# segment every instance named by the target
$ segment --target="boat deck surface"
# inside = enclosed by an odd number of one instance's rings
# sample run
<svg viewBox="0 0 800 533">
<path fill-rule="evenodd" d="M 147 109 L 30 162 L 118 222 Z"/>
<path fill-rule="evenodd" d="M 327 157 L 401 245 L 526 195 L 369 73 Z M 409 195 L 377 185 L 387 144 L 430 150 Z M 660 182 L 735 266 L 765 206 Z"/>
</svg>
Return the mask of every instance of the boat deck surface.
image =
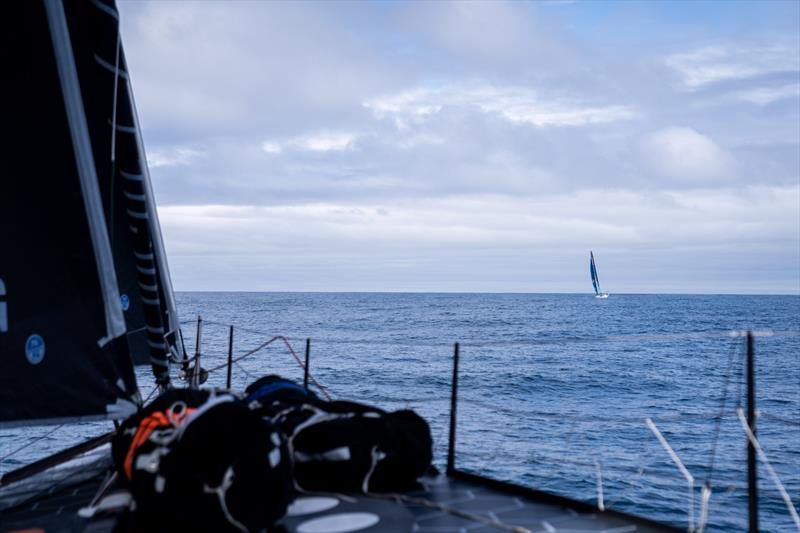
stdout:
<svg viewBox="0 0 800 533">
<path fill-rule="evenodd" d="M 422 477 L 418 489 L 401 494 L 380 496 L 317 494 L 302 495 L 294 501 L 286 515 L 273 530 L 280 533 L 299 533 L 405 531 L 420 533 L 478 533 L 504 531 L 529 532 L 575 532 L 602 531 L 619 533 L 637 531 L 670 531 L 675 529 L 639 518 L 612 512 L 591 511 L 591 507 L 576 501 L 574 505 L 549 502 L 525 494 L 525 488 L 509 486 L 499 488 L 489 483 L 439 474 Z M 38 529 L 51 533 L 99 533 L 129 530 L 125 525 L 129 515 L 111 502 L 106 510 L 97 512 L 90 518 L 78 517 L 78 510 L 89 505 L 111 472 L 106 465 L 93 473 L 83 470 L 83 479 L 68 478 L 18 489 L 9 500 L 7 491 L 0 492 L 0 517 L 0 532 L 30 529 Z M 116 488 L 98 503 L 103 508 L 103 500 L 123 501 L 128 494 Z"/>
</svg>

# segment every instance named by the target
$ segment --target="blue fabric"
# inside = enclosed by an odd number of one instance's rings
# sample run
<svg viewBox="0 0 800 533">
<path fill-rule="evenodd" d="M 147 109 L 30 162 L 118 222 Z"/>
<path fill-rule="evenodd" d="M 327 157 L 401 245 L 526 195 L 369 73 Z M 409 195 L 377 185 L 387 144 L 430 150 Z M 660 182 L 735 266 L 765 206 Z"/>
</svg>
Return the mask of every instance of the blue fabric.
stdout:
<svg viewBox="0 0 800 533">
<path fill-rule="evenodd" d="M 277 382 L 262 387 L 257 390 L 246 397 L 245 402 L 249 403 L 249 402 L 257 400 L 269 394 L 282 390 L 294 390 L 303 394 L 304 395 L 308 395 L 308 391 L 303 387 L 294 383 L 288 382 Z"/>
</svg>

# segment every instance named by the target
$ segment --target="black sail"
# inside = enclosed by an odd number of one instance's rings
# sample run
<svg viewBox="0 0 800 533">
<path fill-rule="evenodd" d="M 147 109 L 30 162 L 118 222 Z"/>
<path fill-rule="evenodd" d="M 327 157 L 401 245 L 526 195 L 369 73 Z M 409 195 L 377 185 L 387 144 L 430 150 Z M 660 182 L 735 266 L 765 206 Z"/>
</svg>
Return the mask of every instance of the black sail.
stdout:
<svg viewBox="0 0 800 533">
<path fill-rule="evenodd" d="M 4 7 L 4 40 L 14 40 L 3 44 L 3 169 L 0 184 L 0 285 L 4 288 L 0 345 L 0 426 L 91 418 L 128 416 L 140 401 L 130 357 L 105 212 L 90 135 L 91 102 L 83 101 L 64 8 L 59 2 L 12 2 Z"/>
<path fill-rule="evenodd" d="M 64 3 L 84 102 L 92 102 L 86 108 L 93 150 L 109 231 L 110 243 L 114 259 L 131 356 L 135 364 L 152 364 L 158 383 L 165 384 L 168 380 L 168 356 L 170 352 L 181 358 L 182 352 L 176 336 L 178 322 L 161 238 L 130 89 L 130 82 L 119 32 L 119 17 L 114 3 L 97 0 L 71 0 Z"/>
</svg>

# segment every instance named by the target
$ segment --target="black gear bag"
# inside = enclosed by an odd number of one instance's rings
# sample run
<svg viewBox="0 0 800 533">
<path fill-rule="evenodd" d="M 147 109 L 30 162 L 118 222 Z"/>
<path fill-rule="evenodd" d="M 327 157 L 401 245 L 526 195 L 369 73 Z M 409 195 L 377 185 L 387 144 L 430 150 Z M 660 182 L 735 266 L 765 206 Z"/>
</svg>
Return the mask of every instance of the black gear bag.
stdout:
<svg viewBox="0 0 800 533">
<path fill-rule="evenodd" d="M 158 531 L 259 531 L 271 526 L 284 514 L 292 493 L 289 455 L 285 439 L 279 430 L 247 408 L 239 399 L 228 393 L 180 389 L 167 392 L 121 426 L 113 442 L 112 451 L 119 474 L 128 484 L 136 502 L 135 524 L 137 530 Z"/>
</svg>

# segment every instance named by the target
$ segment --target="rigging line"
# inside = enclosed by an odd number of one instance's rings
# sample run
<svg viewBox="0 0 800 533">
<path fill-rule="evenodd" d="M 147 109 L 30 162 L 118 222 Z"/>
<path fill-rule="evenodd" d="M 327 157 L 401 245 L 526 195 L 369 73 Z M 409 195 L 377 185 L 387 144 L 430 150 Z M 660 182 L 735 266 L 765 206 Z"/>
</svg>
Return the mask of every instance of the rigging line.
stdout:
<svg viewBox="0 0 800 533">
<path fill-rule="evenodd" d="M 107 493 L 110 488 L 117 480 L 118 472 L 115 470 L 106 474 L 106 477 L 87 506 L 82 508 L 77 512 L 80 517 L 82 512 L 88 512 L 93 515 L 96 510 L 96 506 Z"/>
<path fill-rule="evenodd" d="M 461 341 L 462 346 L 481 348 L 486 347 L 513 346 L 534 346 L 569 343 L 613 342 L 618 341 L 636 341 L 682 339 L 714 340 L 741 336 L 741 332 L 737 330 L 721 330 L 710 332 L 692 332 L 665 334 L 625 334 L 596 337 L 577 338 L 571 337 L 559 337 L 539 339 L 529 339 L 506 341 L 486 340 L 482 342 Z M 385 345 L 389 342 L 385 339 L 375 340 L 357 340 L 318 338 L 314 342 L 329 344 L 360 345 Z M 432 348 L 451 347 L 451 343 L 439 343 L 435 342 L 419 343 L 405 341 L 401 342 L 393 341 L 390 345 L 424 348 Z M 765 331 L 753 332 L 761 337 L 768 336 L 774 337 L 783 336 L 795 337 L 800 335 L 800 331 L 787 330 L 783 331 Z M 263 335 L 264 333 L 250 328 L 237 326 L 238 331 L 259 335 Z M 228 324 L 211 320 L 205 320 L 207 324 L 227 327 Z M 183 320 L 180 324 L 189 324 L 192 320 Z"/>
<path fill-rule="evenodd" d="M 733 368 L 734 357 L 736 352 L 736 348 L 741 344 L 737 339 L 733 339 L 729 351 L 727 368 L 723 386 L 723 392 L 720 403 L 719 413 L 716 418 L 714 436 L 711 451 L 711 456 L 709 469 L 706 476 L 706 483 L 710 485 L 714 470 L 719 435 L 721 427 L 721 423 L 725 410 L 727 399 L 728 389 L 729 383 Z"/>
<path fill-rule="evenodd" d="M 244 373 L 247 377 L 251 379 L 255 379 L 255 376 L 245 369 L 242 365 L 238 363 L 234 363 L 236 367 Z"/>
<path fill-rule="evenodd" d="M 64 426 L 66 424 L 61 424 L 56 426 L 44 434 L 38 437 L 31 440 L 22 446 L 16 449 L 4 456 L 0 458 L 0 464 L 4 462 L 19 452 L 44 439 L 48 437 Z"/>
<path fill-rule="evenodd" d="M 640 466 L 640 467 L 624 465 L 604 464 L 604 470 L 619 472 L 629 472 L 633 471 L 638 473 L 638 478 L 646 474 L 649 479 L 670 484 L 674 483 L 675 478 L 654 473 L 650 470 L 651 466 Z M 549 463 L 570 464 L 575 466 L 591 468 L 595 466 L 593 462 L 579 460 L 570 458 L 564 455 L 560 456 L 556 456 L 548 454 L 543 454 L 539 452 L 533 452 L 532 456 L 533 460 L 543 463 Z M 640 452 L 639 456 L 640 462 L 643 458 Z M 643 446 L 644 448 L 644 441 L 642 441 Z M 606 507 L 610 508 L 611 504 Z M 615 503 L 620 500 L 618 498 Z"/>
<path fill-rule="evenodd" d="M 671 484 L 675 482 L 675 478 L 654 473 L 650 470 L 650 466 L 640 467 L 622 465 L 604 464 L 603 469 L 607 471 L 625 473 L 635 471 L 640 477 L 646 475 L 650 479 L 663 482 L 666 484 Z M 543 463 L 549 463 L 568 464 L 588 468 L 594 467 L 594 464 L 587 461 L 582 461 L 573 459 L 563 456 L 558 457 L 544 454 L 533 454 L 534 459 Z"/>
<path fill-rule="evenodd" d="M 146 404 L 153 396 L 155 392 L 159 390 L 159 388 L 161 387 L 157 386 L 155 387 L 154 387 L 145 399 L 144 398 L 143 404 Z"/>
<path fill-rule="evenodd" d="M 648 427 L 654 434 L 662 446 L 676 465 L 682 474 L 688 482 L 693 483 L 694 478 L 671 447 L 668 442 L 663 436 L 654 423 L 651 418 L 647 418 L 646 423 Z"/>
<path fill-rule="evenodd" d="M 349 340 L 343 339 L 315 338 L 314 342 L 320 344 L 333 344 L 353 346 L 385 346 L 389 345 L 395 347 L 437 348 L 445 348 L 452 349 L 452 343 L 448 342 L 443 342 L 437 343 L 433 342 L 429 343 L 419 343 L 403 341 L 399 342 L 392 340 L 383 339 L 371 340 Z M 236 328 L 241 331 L 252 334 L 263 335 L 263 332 L 259 332 L 248 328 Z"/>
<path fill-rule="evenodd" d="M 646 418 L 647 425 L 659 441 L 662 446 L 668 453 L 671 458 L 683 475 L 687 481 L 689 490 L 689 508 L 688 513 L 689 531 L 694 531 L 694 478 L 684 465 L 680 459 L 658 429 L 650 417 Z"/>
<path fill-rule="evenodd" d="M 717 331 L 670 333 L 621 334 L 591 337 L 557 337 L 521 340 L 479 342 L 461 341 L 462 346 L 477 347 L 487 347 L 509 345 L 544 345 L 555 344 L 604 342 L 618 342 L 651 341 L 692 339 L 701 340 L 711 340 L 742 336 L 740 331 L 730 330 L 719 330 Z M 753 333 L 760 337 L 795 337 L 800 336 L 800 331 L 790 330 L 775 331 L 766 330 Z"/>
<path fill-rule="evenodd" d="M 232 362 L 236 363 L 252 355 L 278 340 L 282 341 L 301 368 L 305 370 L 305 366 L 295 351 L 286 337 L 278 335 L 280 336 L 275 336 L 253 349 L 240 356 L 233 359 Z M 314 384 L 323 394 L 328 401 L 332 400 L 332 398 L 326 389 L 316 379 L 313 375 L 309 373 L 309 378 Z M 219 370 L 226 367 L 228 363 L 227 362 L 216 366 L 208 370 L 209 373 Z"/>
<path fill-rule="evenodd" d="M 785 424 L 792 426 L 796 426 L 800 427 L 800 420 L 794 420 L 777 415 L 772 414 L 759 409 L 758 416 L 779 421 Z"/>
<path fill-rule="evenodd" d="M 750 442 L 756 450 L 760 459 L 767 469 L 772 479 L 785 503 L 798 531 L 800 531 L 800 518 L 792 502 L 790 497 L 777 474 L 772 467 L 745 417 L 743 409 L 740 406 L 737 410 L 737 415 Z"/>
<path fill-rule="evenodd" d="M 427 404 L 451 402 L 451 398 L 396 398 L 377 396 L 373 398 L 368 397 L 364 399 L 366 400 L 384 403 L 397 403 L 413 405 L 418 404 L 422 404 L 427 405 Z"/>
<path fill-rule="evenodd" d="M 588 416 L 572 415 L 539 411 L 533 412 L 530 410 L 516 409 L 508 407 L 491 404 L 477 400 L 466 398 L 459 398 L 459 402 L 469 403 L 483 408 L 501 412 L 511 415 L 524 415 L 529 418 L 532 417 L 550 417 L 562 419 L 591 422 L 595 421 L 633 423 L 641 424 L 641 416 L 632 415 L 628 417 L 619 416 L 609 417 L 586 415 Z M 684 421 L 687 419 L 699 419 L 702 421 L 714 420 L 719 413 L 714 412 L 706 413 L 689 413 L 678 415 L 658 417 L 660 421 Z"/>
<path fill-rule="evenodd" d="M 275 336 L 243 354 L 232 359 L 231 363 L 237 363 L 242 360 L 254 354 L 278 340 L 278 336 Z M 227 362 L 216 366 L 209 369 L 208 370 L 209 373 L 219 370 L 223 368 L 227 367 Z"/>
<path fill-rule="evenodd" d="M 721 329 L 710 331 L 691 331 L 671 333 L 637 333 L 579 337 L 556 337 L 541 339 L 528 339 L 517 341 L 490 341 L 485 345 L 531 344 L 550 343 L 554 341 L 581 342 L 611 340 L 653 340 L 690 338 L 707 339 L 730 338 L 740 338 L 746 335 L 746 331 Z M 752 332 L 754 336 L 765 337 L 800 337 L 800 330 L 757 330 Z M 361 343 L 368 344 L 373 341 L 353 341 L 342 339 L 328 339 L 322 338 L 317 340 L 321 342 Z M 244 327 L 236 326 L 239 330 L 257 334 L 263 334 L 263 332 Z M 207 323 L 226 327 L 230 324 L 212 320 L 203 320 Z M 180 324 L 188 324 L 194 322 L 190 319 L 184 319 Z M 377 344 L 385 341 L 374 341 Z M 469 344 L 469 340 L 464 342 Z"/>
<path fill-rule="evenodd" d="M 110 232 L 110 245 L 113 252 L 114 248 L 115 238 L 114 209 L 114 198 L 116 165 L 116 159 L 115 155 L 116 149 L 116 132 L 117 110 L 119 70 L 119 65 L 121 45 L 121 36 L 118 20 L 116 30 L 117 38 L 115 60 L 115 68 L 112 111 L 110 162 L 111 160 L 109 195 L 109 227 L 113 229 Z"/>
<path fill-rule="evenodd" d="M 728 489 L 723 493 L 719 494 L 715 500 L 709 501 L 708 508 L 708 514 L 717 517 L 730 513 L 729 500 L 730 496 L 737 491 Z M 713 521 L 716 525 L 718 529 L 724 526 L 731 530 L 748 531 L 747 516 L 742 517 L 728 517 L 728 520 L 737 522 L 725 524 L 720 518 Z"/>
<path fill-rule="evenodd" d="M 619 480 L 623 483 L 625 483 L 635 488 L 640 488 L 639 484 L 638 484 L 645 474 L 647 468 L 641 467 L 638 471 L 633 481 L 627 480 Z M 616 504 L 624 499 L 625 495 L 624 494 L 614 500 L 605 507 L 608 509 L 612 509 Z"/>
</svg>

